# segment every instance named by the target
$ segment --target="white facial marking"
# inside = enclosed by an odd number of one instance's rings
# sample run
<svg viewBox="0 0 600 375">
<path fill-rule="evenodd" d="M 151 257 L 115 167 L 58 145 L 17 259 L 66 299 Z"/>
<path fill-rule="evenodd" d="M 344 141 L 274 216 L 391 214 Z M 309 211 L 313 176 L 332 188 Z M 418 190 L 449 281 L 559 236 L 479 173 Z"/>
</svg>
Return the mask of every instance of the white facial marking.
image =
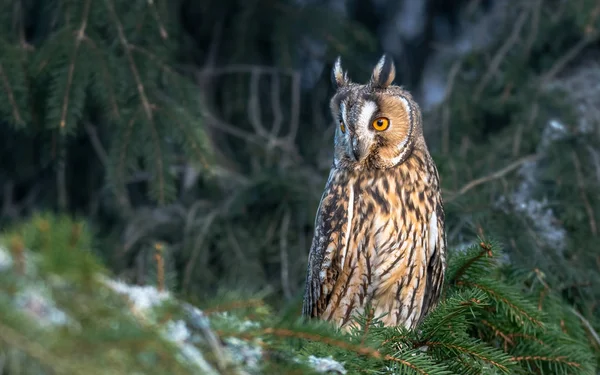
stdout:
<svg viewBox="0 0 600 375">
<path fill-rule="evenodd" d="M 341 103 L 340 106 L 340 110 L 343 122 L 344 122 L 344 126 L 347 126 L 348 123 L 347 116 L 346 106 L 345 103 Z"/>
<path fill-rule="evenodd" d="M 359 125 L 356 127 L 363 127 L 366 129 L 368 129 L 370 125 L 370 121 L 373 115 L 377 109 L 377 106 L 375 102 L 370 101 L 366 101 L 362 107 L 360 112 L 359 119 Z"/>
</svg>

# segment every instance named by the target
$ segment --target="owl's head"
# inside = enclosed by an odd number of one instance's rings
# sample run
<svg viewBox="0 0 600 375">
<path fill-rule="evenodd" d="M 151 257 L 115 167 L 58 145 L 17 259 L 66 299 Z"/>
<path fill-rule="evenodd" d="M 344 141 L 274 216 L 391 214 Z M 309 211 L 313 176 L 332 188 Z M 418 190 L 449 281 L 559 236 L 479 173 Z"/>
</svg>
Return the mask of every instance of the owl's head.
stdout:
<svg viewBox="0 0 600 375">
<path fill-rule="evenodd" d="M 400 87 L 392 84 L 395 77 L 395 64 L 389 56 L 383 55 L 373 70 L 370 80 L 365 85 L 352 82 L 342 68 L 340 58 L 337 59 L 332 70 L 332 80 L 337 89 L 330 103 L 332 114 L 336 125 L 334 163 L 339 168 L 389 168 L 404 162 L 410 155 L 415 145 L 422 140 L 421 111 L 411 94 Z"/>
</svg>

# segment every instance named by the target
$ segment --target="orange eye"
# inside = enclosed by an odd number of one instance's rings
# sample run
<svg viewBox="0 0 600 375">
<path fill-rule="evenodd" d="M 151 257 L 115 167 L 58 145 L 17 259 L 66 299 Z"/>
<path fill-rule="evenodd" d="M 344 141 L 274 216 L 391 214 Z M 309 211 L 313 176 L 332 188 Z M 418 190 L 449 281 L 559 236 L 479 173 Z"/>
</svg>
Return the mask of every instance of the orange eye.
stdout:
<svg viewBox="0 0 600 375">
<path fill-rule="evenodd" d="M 343 121 L 340 121 L 340 129 L 342 133 L 345 133 L 345 126 Z"/>
<path fill-rule="evenodd" d="M 382 131 L 386 130 L 389 126 L 389 119 L 384 117 L 380 117 L 376 119 L 375 119 L 372 123 L 373 128 L 378 131 Z"/>
</svg>

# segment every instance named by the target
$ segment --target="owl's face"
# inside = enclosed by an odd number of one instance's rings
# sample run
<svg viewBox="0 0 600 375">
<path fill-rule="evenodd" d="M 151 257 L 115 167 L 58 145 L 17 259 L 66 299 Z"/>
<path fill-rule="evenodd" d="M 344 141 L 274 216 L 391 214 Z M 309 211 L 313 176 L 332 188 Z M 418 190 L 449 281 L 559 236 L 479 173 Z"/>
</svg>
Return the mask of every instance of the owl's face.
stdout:
<svg viewBox="0 0 600 375">
<path fill-rule="evenodd" d="M 332 71 L 332 79 L 337 87 L 337 91 L 329 103 L 336 126 L 334 160 L 336 167 L 354 169 L 380 169 L 393 167 L 403 162 L 411 153 L 416 138 L 422 134 L 420 109 L 409 93 L 398 86 L 391 85 L 395 75 L 395 68 L 392 60 L 384 55 L 374 69 L 370 81 L 366 84 L 357 84 L 350 81 L 341 67 L 340 59 L 337 60 Z"/>
</svg>

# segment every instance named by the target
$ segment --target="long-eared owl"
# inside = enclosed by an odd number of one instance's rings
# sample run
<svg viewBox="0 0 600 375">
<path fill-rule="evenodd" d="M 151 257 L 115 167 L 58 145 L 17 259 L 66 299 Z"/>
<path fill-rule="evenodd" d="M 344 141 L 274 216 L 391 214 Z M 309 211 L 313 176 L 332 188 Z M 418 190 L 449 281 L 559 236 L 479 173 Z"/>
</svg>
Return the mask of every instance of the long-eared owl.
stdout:
<svg viewBox="0 0 600 375">
<path fill-rule="evenodd" d="M 365 84 L 353 83 L 342 69 L 340 57 L 335 63 L 332 72 L 332 80 L 337 89 L 329 104 L 336 126 L 333 164 L 316 215 L 314 236 L 309 254 L 303 315 L 331 321 L 338 327 L 348 329 L 357 313 L 364 314 L 367 305 L 371 307 L 371 312 L 387 326 L 401 325 L 412 330 L 438 302 L 444 280 L 446 243 L 443 205 L 437 169 L 430 155 L 423 135 L 421 110 L 408 91 L 392 83 L 395 77 L 395 65 L 390 57 L 383 55 L 373 70 L 370 80 Z"/>
</svg>

